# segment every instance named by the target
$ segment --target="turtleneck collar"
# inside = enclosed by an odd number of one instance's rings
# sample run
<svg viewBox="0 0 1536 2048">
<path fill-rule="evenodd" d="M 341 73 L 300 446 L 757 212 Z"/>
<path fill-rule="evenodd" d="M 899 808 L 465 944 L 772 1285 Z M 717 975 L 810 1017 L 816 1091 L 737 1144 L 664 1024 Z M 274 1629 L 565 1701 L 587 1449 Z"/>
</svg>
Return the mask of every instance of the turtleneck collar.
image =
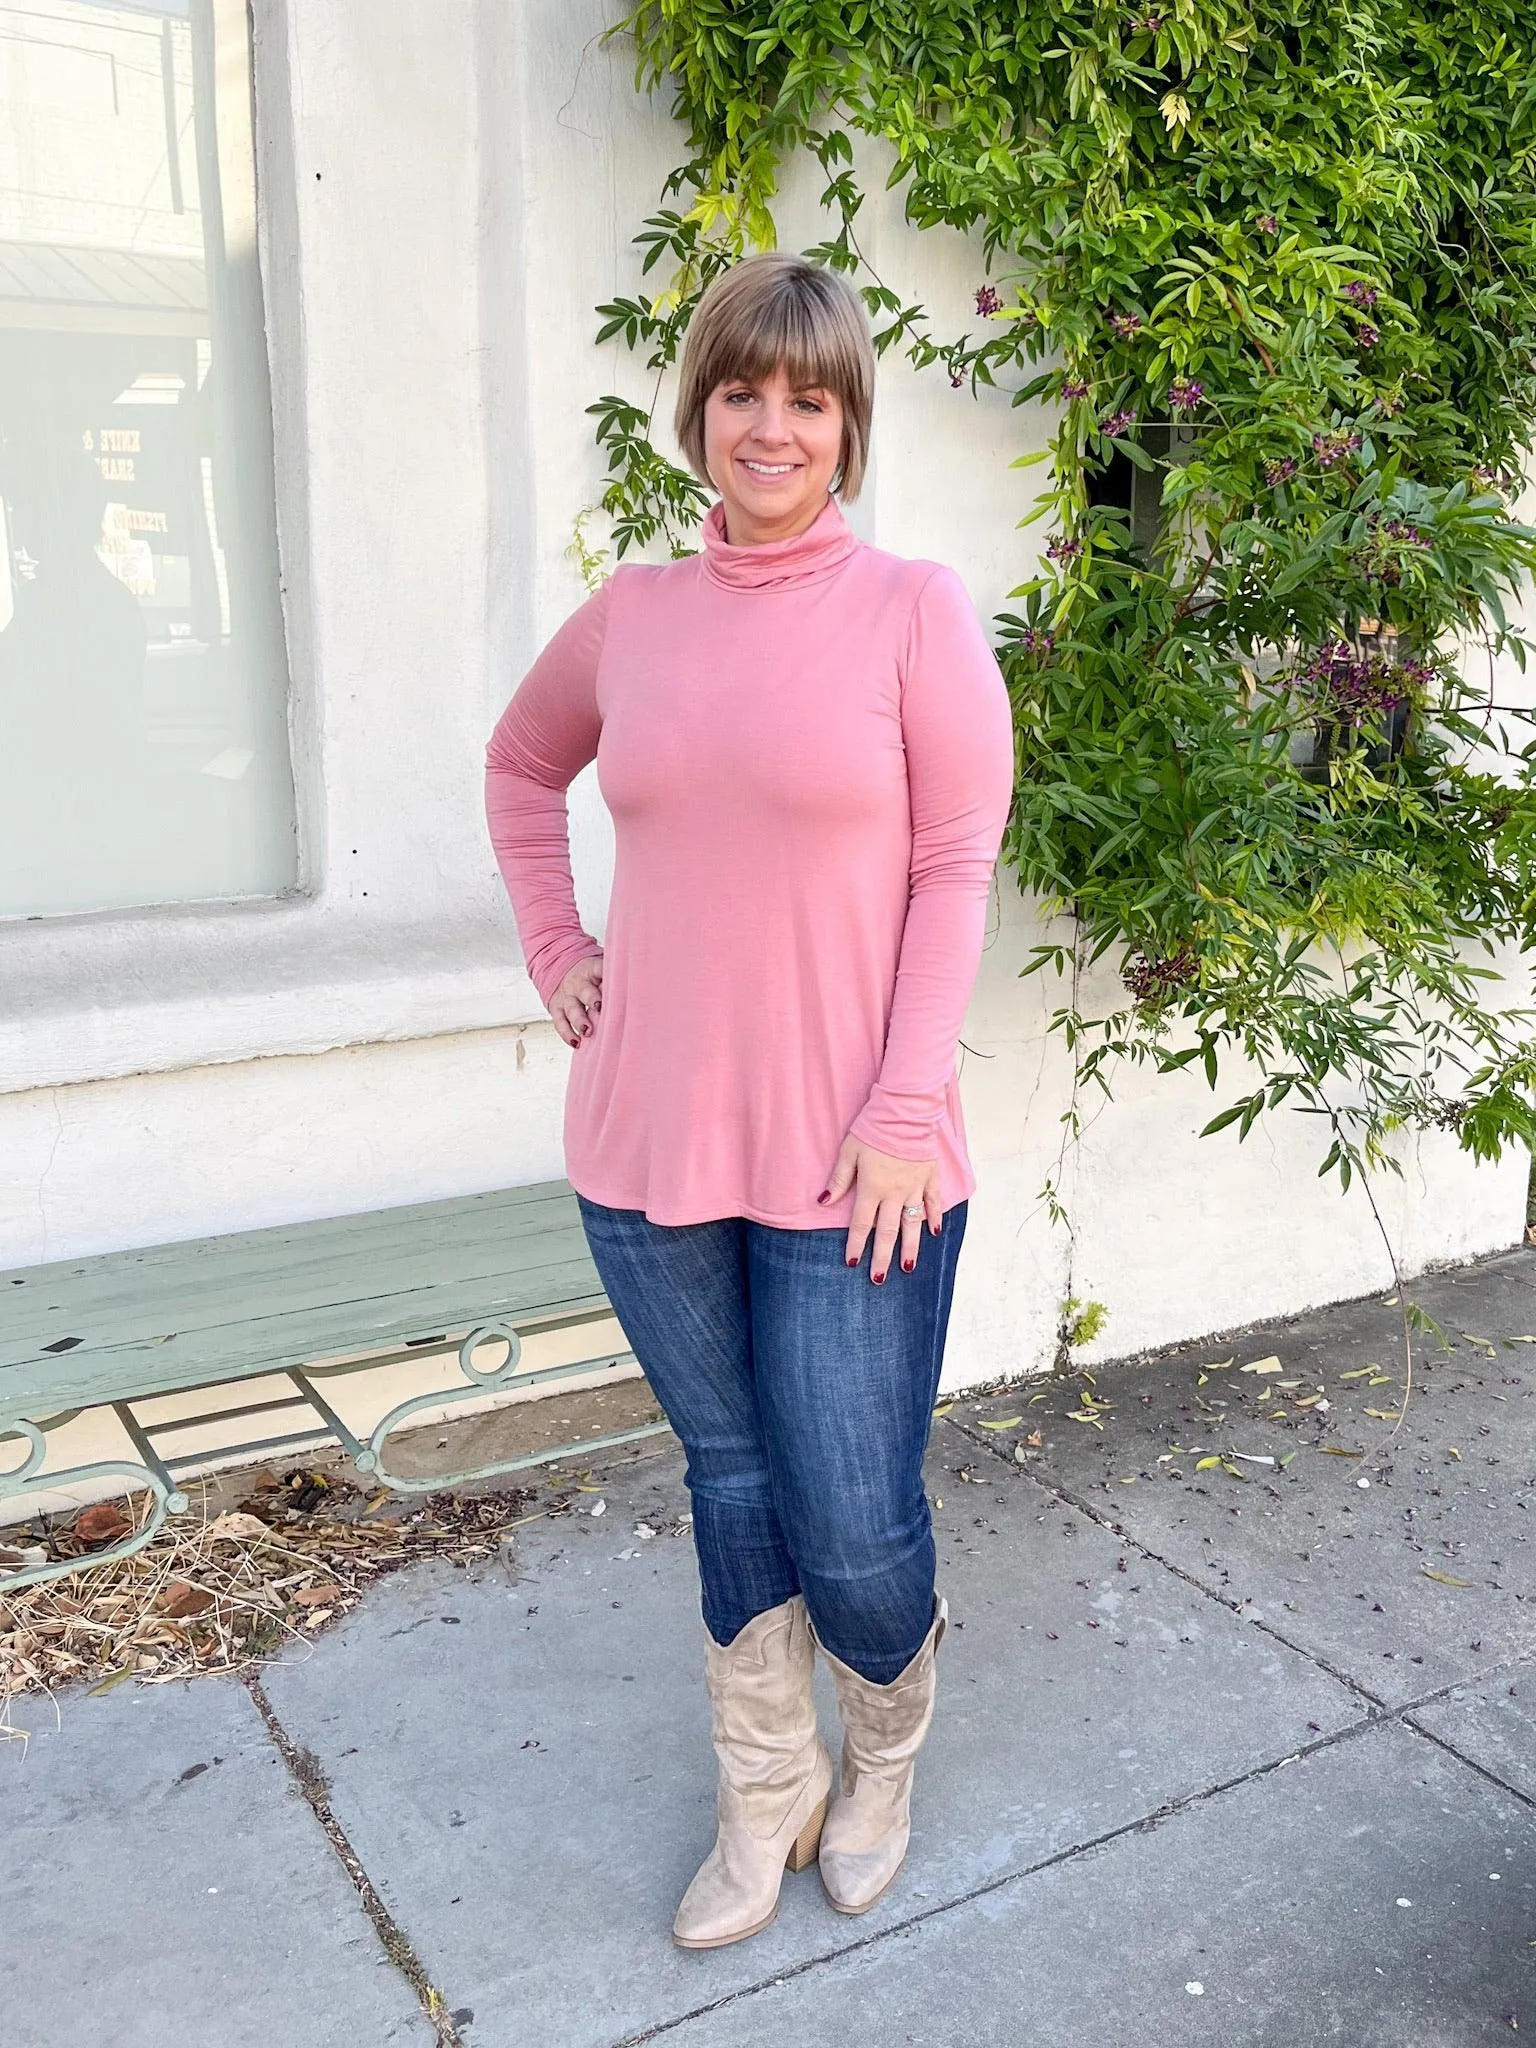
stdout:
<svg viewBox="0 0 1536 2048">
<path fill-rule="evenodd" d="M 713 504 L 702 525 L 704 571 L 711 580 L 725 588 L 743 591 L 778 591 L 821 579 L 839 567 L 861 543 L 844 519 L 836 500 L 830 497 L 811 525 L 791 539 L 747 545 L 732 545 L 726 538 L 723 502 Z"/>
</svg>

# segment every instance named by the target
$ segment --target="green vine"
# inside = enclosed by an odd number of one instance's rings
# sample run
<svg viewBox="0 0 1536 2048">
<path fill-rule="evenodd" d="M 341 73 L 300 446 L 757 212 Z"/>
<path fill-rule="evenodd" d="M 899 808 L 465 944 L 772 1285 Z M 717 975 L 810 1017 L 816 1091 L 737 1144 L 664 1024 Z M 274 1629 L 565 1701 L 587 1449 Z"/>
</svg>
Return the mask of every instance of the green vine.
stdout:
<svg viewBox="0 0 1536 2048">
<path fill-rule="evenodd" d="M 1051 535 L 996 623 L 1017 731 L 1017 795 L 1003 851 L 1025 887 L 1075 919 L 1075 944 L 1041 944 L 1026 971 L 1054 970 L 1074 991 L 1052 1018 L 1074 1052 L 1078 1084 L 1107 1092 L 1113 1061 L 1201 1067 L 1212 1089 L 1237 1055 L 1242 1089 L 1205 1127 L 1247 1135 L 1261 1112 L 1287 1103 L 1324 1120 L 1323 1174 L 1391 1164 L 1393 1132 L 1440 1126 L 1480 1159 L 1536 1136 L 1536 1050 L 1529 1009 L 1501 1004 L 1499 956 L 1536 945 L 1536 745 L 1526 710 L 1494 701 L 1495 658 L 1526 655 L 1505 607 L 1536 561 L 1536 534 L 1509 511 L 1536 415 L 1536 17 L 1518 0 L 1260 0 L 1039 0 L 642 0 L 618 27 L 634 41 L 641 87 L 670 86 L 689 151 L 636 240 L 665 287 L 603 306 L 600 339 L 621 336 L 662 380 L 704 285 L 749 248 L 772 244 L 779 167 L 806 152 L 821 165 L 830 234 L 808 254 L 856 279 L 878 342 L 962 389 L 995 384 L 1057 416 L 1037 507 Z M 870 163 L 900 192 L 915 230 L 944 224 L 977 237 L 976 328 L 946 337 L 866 261 L 857 226 Z M 603 500 L 618 555 L 651 542 L 686 552 L 706 494 L 654 446 L 650 409 L 610 395 L 591 408 L 610 470 Z M 1111 955 L 1125 994 L 1106 1014 L 1079 1007 L 1074 967 Z"/>
</svg>

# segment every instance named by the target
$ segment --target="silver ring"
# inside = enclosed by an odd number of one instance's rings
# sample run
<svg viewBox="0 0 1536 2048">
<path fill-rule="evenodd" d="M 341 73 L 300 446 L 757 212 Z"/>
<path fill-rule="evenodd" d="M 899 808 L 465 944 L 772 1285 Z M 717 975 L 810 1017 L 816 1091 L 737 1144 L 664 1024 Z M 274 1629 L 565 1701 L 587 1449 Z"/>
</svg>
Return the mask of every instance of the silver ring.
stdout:
<svg viewBox="0 0 1536 2048">
<path fill-rule="evenodd" d="M 903 1206 L 901 1213 L 904 1217 L 922 1217 L 925 1212 L 923 1204 L 912 1206 Z"/>
</svg>

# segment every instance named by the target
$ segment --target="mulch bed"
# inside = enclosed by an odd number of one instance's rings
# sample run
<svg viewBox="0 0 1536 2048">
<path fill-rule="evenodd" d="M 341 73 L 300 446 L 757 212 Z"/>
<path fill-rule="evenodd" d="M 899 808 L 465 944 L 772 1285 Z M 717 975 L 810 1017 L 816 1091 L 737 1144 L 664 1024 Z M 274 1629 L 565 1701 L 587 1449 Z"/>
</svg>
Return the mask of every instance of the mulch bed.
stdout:
<svg viewBox="0 0 1536 2048">
<path fill-rule="evenodd" d="M 266 1659 L 291 1642 L 311 1639 L 358 1603 L 371 1585 L 425 1557 L 442 1556 L 461 1564 L 490 1558 L 518 1524 L 570 1509 L 569 1498 L 529 1510 L 536 1494 L 524 1488 L 473 1494 L 435 1493 L 410 1504 L 385 1491 L 369 1496 L 337 1475 L 300 1468 L 284 1474 L 257 1471 L 236 1507 L 214 1513 L 205 1495 L 162 1526 L 152 1543 L 133 1556 L 10 1593 L 0 1592 L 0 1741 L 27 1738 L 10 1717 L 15 1700 L 84 1684 L 101 1693 L 128 1679 L 154 1684 L 202 1675 L 234 1673 Z M 58 1558 L 85 1557 L 145 1525 L 153 1498 L 147 1494 L 0 1532 L 0 1569 Z"/>
</svg>

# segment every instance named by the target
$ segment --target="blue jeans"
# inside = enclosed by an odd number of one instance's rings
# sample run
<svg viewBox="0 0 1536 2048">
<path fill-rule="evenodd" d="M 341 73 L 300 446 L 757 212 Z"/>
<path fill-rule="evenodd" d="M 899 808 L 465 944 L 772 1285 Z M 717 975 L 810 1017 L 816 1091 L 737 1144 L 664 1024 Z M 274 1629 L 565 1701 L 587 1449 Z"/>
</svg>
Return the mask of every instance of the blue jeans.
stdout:
<svg viewBox="0 0 1536 2048">
<path fill-rule="evenodd" d="M 577 1195 L 585 1232 L 600 1277 L 650 1385 L 685 1450 L 705 1626 L 717 1642 L 728 1643 L 753 1617 L 801 1592 L 826 1649 L 876 1685 L 890 1683 L 919 1649 L 933 1618 L 935 1551 L 922 1473 L 967 1207 L 962 1201 L 946 1211 L 938 1238 L 925 1231 L 912 1274 L 894 1257 L 883 1284 L 869 1279 L 867 1252 L 856 1270 L 845 1262 L 846 1228 L 782 1229 L 738 1217 L 677 1227 L 652 1223 L 640 1210 L 610 1208 Z"/>
</svg>

